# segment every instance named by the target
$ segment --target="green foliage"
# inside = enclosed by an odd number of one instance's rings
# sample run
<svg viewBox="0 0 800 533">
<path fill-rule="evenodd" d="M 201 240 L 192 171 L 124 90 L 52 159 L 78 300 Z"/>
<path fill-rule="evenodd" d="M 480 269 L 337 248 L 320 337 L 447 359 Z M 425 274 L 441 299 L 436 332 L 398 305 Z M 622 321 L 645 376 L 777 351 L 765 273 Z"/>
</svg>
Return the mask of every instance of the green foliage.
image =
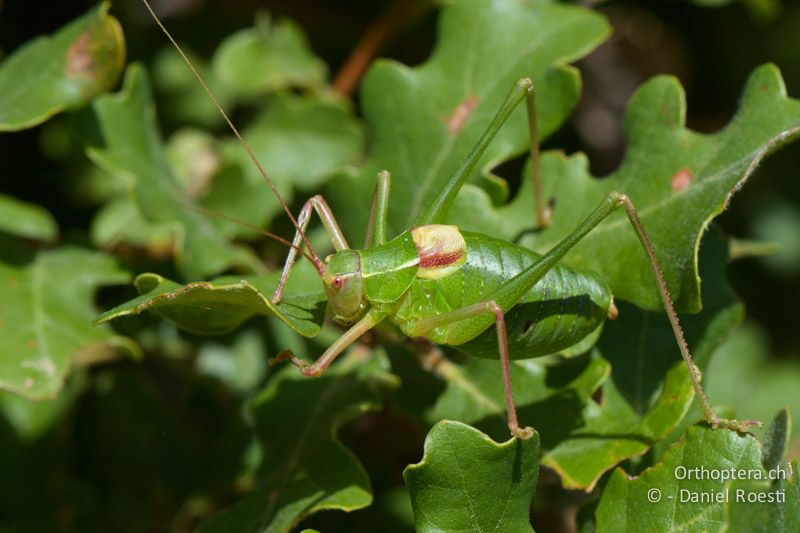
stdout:
<svg viewBox="0 0 800 533">
<path fill-rule="evenodd" d="M 751 322 L 740 329 L 726 341 L 714 355 L 707 369 L 709 377 L 707 391 L 719 405 L 728 405 L 743 417 L 768 420 L 777 406 L 787 406 L 791 413 L 800 413 L 800 396 L 785 392 L 793 389 L 800 379 L 800 365 L 796 360 L 770 360 L 764 333 L 760 328 Z M 795 427 L 791 439 L 796 443 L 800 435 Z"/>
<path fill-rule="evenodd" d="M 66 26 L 52 37 L 40 37 L 28 43 L 3 62 L 0 68 L 0 131 L 12 131 L 28 128 L 43 122 L 55 114 L 67 109 L 75 109 L 89 102 L 97 95 L 114 86 L 124 68 L 125 46 L 119 21 L 106 13 L 110 4 L 103 2 L 95 9 Z"/>
<path fill-rule="evenodd" d="M 603 492 L 597 511 L 597 531 L 647 531 L 684 530 L 725 531 L 731 526 L 737 531 L 793 531 L 800 522 L 800 501 L 797 497 L 797 467 L 795 463 L 793 477 L 784 488 L 783 483 L 768 484 L 756 483 L 754 479 L 769 479 L 769 473 L 762 467 L 760 444 L 753 436 L 693 426 L 688 431 L 683 441 L 667 451 L 660 463 L 632 480 L 620 469 L 615 470 Z M 757 492 L 772 493 L 774 500 L 770 503 L 748 503 L 748 499 Z M 737 476 L 736 480 L 721 479 L 722 472 Z M 700 501 L 701 495 L 712 497 L 713 501 Z M 786 496 L 785 504 L 778 501 L 779 493 Z"/>
<path fill-rule="evenodd" d="M 128 68 L 122 93 L 101 96 L 94 102 L 93 107 L 101 135 L 89 149 L 90 156 L 107 172 L 120 175 L 134 182 L 135 201 L 145 220 L 160 223 L 171 223 L 176 255 L 179 265 L 189 278 L 200 278 L 218 272 L 235 265 L 257 268 L 255 257 L 244 249 L 232 245 L 207 218 L 184 208 L 194 204 L 169 167 L 157 128 L 148 79 L 144 70 L 138 64 Z"/>
<path fill-rule="evenodd" d="M 265 170 L 274 181 L 285 201 L 290 202 L 294 199 L 293 189 L 306 191 L 318 189 L 338 170 L 358 159 L 363 143 L 362 129 L 353 116 L 349 105 L 343 102 L 311 96 L 301 97 L 280 93 L 263 102 L 263 111 L 254 118 L 243 133 L 258 159 L 265 162 Z M 231 138 L 223 147 L 226 160 L 242 169 L 245 186 L 226 195 L 208 199 L 207 205 L 226 213 L 244 217 L 251 223 L 264 224 L 281 210 L 257 169 L 237 141 Z"/>
<path fill-rule="evenodd" d="M 770 425 L 765 435 L 762 452 L 762 464 L 766 470 L 774 469 L 780 466 L 781 461 L 786 457 L 788 450 L 791 427 L 791 421 L 788 409 L 782 408 L 777 414 Z"/>
<path fill-rule="evenodd" d="M 770 360 L 763 333 L 750 323 L 738 330 L 745 308 L 727 282 L 728 261 L 766 246 L 760 241 L 733 247 L 722 231 L 705 232 L 768 154 L 799 136 L 800 102 L 787 96 L 778 67 L 768 64 L 750 73 L 734 118 L 715 134 L 687 129 L 685 95 L 677 79 L 660 75 L 643 84 L 630 99 L 623 123 L 627 145 L 622 165 L 603 180 L 594 178 L 586 155 L 547 150 L 541 160 L 544 195 L 555 200 L 551 227 L 535 230 L 525 114 L 517 109 L 492 143 L 448 214 L 451 223 L 544 252 L 569 233 L 610 190 L 626 192 L 637 206 L 679 307 L 689 312 L 680 321 L 713 403 L 740 416 L 767 420 L 784 404 L 768 429 L 744 435 L 699 425 L 691 383 L 660 305 L 642 248 L 621 212 L 590 233 L 565 260 L 610 284 L 620 316 L 564 352 L 512 363 L 511 375 L 520 422 L 537 430 L 530 440 L 509 439 L 500 364 L 405 338 L 384 323 L 351 347 L 320 379 L 304 378 L 291 364 L 270 370 L 266 359 L 288 349 L 309 362 L 342 336 L 342 329 L 325 322 L 326 297 L 315 268 L 301 258 L 278 305 L 271 302 L 287 247 L 258 234 L 261 226 L 289 239 L 294 230 L 262 177 L 172 48 L 156 53 L 153 67 L 132 63 L 116 93 L 125 47 L 119 25 L 104 3 L 50 37 L 33 40 L 0 63 L 0 130 L 31 128 L 63 110 L 75 111 L 29 132 L 45 155 L 30 180 L 48 195 L 0 193 L 0 389 L 0 517 L 0 530 L 101 530 L 308 531 L 442 531 L 533 531 L 532 524 L 570 523 L 581 492 L 577 527 L 599 531 L 694 530 L 791 531 L 800 529 L 800 487 L 796 462 L 789 480 L 678 480 L 676 467 L 785 469 L 798 449 L 789 412 L 800 412 L 795 392 L 800 372 L 796 360 Z M 295 214 L 309 195 L 323 192 L 352 245 L 361 245 L 377 171 L 392 171 L 388 237 L 407 229 L 475 142 L 516 79 L 530 76 L 536 87 L 540 138 L 560 147 L 570 134 L 558 133 L 582 98 L 581 72 L 569 63 L 587 55 L 611 33 L 601 13 L 554 1 L 462 0 L 442 3 L 431 57 L 415 68 L 384 58 L 373 63 L 362 81 L 358 105 L 328 85 L 328 54 L 291 19 L 258 15 L 255 26 L 226 37 L 210 58 L 187 51 Z M 678 502 L 682 490 L 766 495 L 783 490 L 786 503 Z M 793 242 L 791 203 L 787 199 L 756 226 L 756 238 Z M 307 237 L 323 258 L 330 245 L 314 214 Z M 22 191 L 27 175 L 12 173 L 11 191 Z M 122 20 L 131 41 L 142 28 Z M 660 490 L 660 502 L 647 500 L 652 488 Z"/>
<path fill-rule="evenodd" d="M 0 299 L 3 303 L 0 320 L 2 358 L 0 362 L 0 388 L 13 391 L 29 399 L 51 398 L 57 395 L 71 366 L 113 358 L 118 350 L 136 353 L 137 349 L 130 341 L 113 333 L 109 327 L 95 328 L 91 324 L 94 315 L 93 294 L 99 286 L 123 283 L 129 279 L 129 274 L 120 269 L 115 260 L 106 254 L 68 246 L 52 251 L 41 251 L 34 253 L 4 238 L 0 255 Z"/>
<path fill-rule="evenodd" d="M 372 503 L 372 494 L 368 477 L 356 458 L 338 440 L 336 435 L 340 427 L 353 418 L 377 406 L 376 385 L 392 380 L 385 375 L 379 357 L 368 362 L 356 356 L 339 365 L 319 379 L 309 381 L 291 368 L 285 368 L 250 402 L 254 430 L 259 440 L 263 457 L 258 473 L 257 490 L 203 524 L 202 531 L 240 531 L 244 530 L 287 531 L 308 515 L 325 509 L 356 510 Z"/>
<path fill-rule="evenodd" d="M 752 73 L 745 87 L 737 114 L 723 130 L 713 135 L 700 134 L 684 128 L 686 107 L 683 90 L 675 78 L 659 77 L 649 81 L 639 89 L 628 104 L 624 125 L 628 146 L 623 164 L 616 172 L 600 181 L 589 174 L 587 160 L 581 154 L 567 158 L 560 154 L 548 154 L 542 159 L 543 195 L 570 209 L 555 209 L 551 226 L 526 243 L 541 252 L 547 251 L 573 228 L 612 190 L 622 191 L 631 198 L 662 261 L 665 278 L 678 307 L 695 313 L 701 309 L 698 251 L 701 238 L 711 219 L 722 212 L 734 191 L 743 185 L 765 156 L 800 134 L 800 101 L 788 98 L 780 73 L 774 65 L 765 65 Z M 618 297 L 650 309 L 661 309 L 661 304 L 645 253 L 622 212 L 611 217 L 579 243 L 564 261 L 570 264 L 602 273 Z M 532 192 L 523 187 L 516 201 L 499 209 L 493 209 L 486 194 L 470 188 L 453 210 L 459 225 L 503 235 L 510 240 L 532 225 L 527 200 Z M 473 213 L 477 204 L 479 216 L 465 217 L 460 213 Z M 676 210 L 683 215 L 674 217 Z"/>
<path fill-rule="evenodd" d="M 780 480 L 776 483 L 748 481 L 737 481 L 731 484 L 731 488 L 734 492 L 734 496 L 740 494 L 744 497 L 736 498 L 729 505 L 727 515 L 730 531 L 770 532 L 775 531 L 794 531 L 800 526 L 800 470 L 795 460 L 791 465 L 791 479 L 787 482 Z M 775 503 L 778 495 L 784 496 L 780 503 Z"/>
<path fill-rule="evenodd" d="M 219 335 L 233 330 L 253 315 L 276 316 L 295 331 L 307 337 L 318 335 L 325 310 L 325 296 L 322 290 L 298 295 L 289 292 L 277 306 L 270 299 L 280 276 L 277 272 L 268 276 L 241 278 L 221 278 L 212 282 L 198 282 L 182 286 L 155 274 L 143 274 L 136 278 L 135 285 L 142 295 L 102 314 L 95 321 L 99 324 L 124 316 L 141 313 L 149 309 L 156 310 L 167 320 L 188 331 L 203 335 Z"/>
<path fill-rule="evenodd" d="M 87 381 L 82 373 L 73 374 L 71 379 L 65 382 L 64 387 L 58 392 L 58 396 L 51 399 L 45 399 L 33 402 L 24 397 L 13 392 L 6 391 L 0 392 L 0 410 L 21 441 L 26 442 L 33 442 L 47 434 L 49 430 L 66 416 L 74 409 L 76 401 L 86 389 Z"/>
<path fill-rule="evenodd" d="M 565 436 L 579 423 L 580 408 L 610 375 L 609 363 L 594 353 L 566 359 L 544 362 L 540 360 L 513 361 L 512 382 L 515 392 L 515 400 L 520 411 L 520 417 L 543 431 L 546 439 L 543 444 L 549 447 Z M 498 437 L 506 435 L 505 410 L 499 361 L 472 358 L 459 365 L 445 361 L 436 370 L 448 385 L 425 417 L 432 422 L 444 419 L 456 420 L 475 425 Z"/>
<path fill-rule="evenodd" d="M 58 228 L 56 222 L 48 211 L 40 206 L 19 200 L 13 197 L 0 193 L 0 231 L 13 235 L 45 241 L 52 241 L 58 236 Z"/>
<path fill-rule="evenodd" d="M 499 445 L 472 427 L 456 422 L 442 421 L 432 428 L 425 442 L 425 453 L 421 462 L 407 467 L 404 474 L 411 496 L 417 532 L 478 530 L 511 531 L 533 531 L 529 523 L 529 511 L 538 476 L 538 434 L 525 441 L 513 438 Z"/>
<path fill-rule="evenodd" d="M 368 214 L 364 207 L 369 204 L 376 174 L 384 168 L 393 175 L 388 230 L 389 235 L 396 235 L 410 226 L 430 199 L 437 194 L 459 161 L 476 142 L 514 83 L 521 77 L 530 77 L 536 86 L 540 138 L 545 138 L 561 124 L 576 104 L 580 91 L 580 78 L 577 70 L 564 64 L 586 54 L 607 36 L 609 29 L 605 21 L 594 13 L 550 2 L 543 2 L 527 5 L 511 0 L 456 2 L 443 11 L 439 25 L 439 41 L 430 58 L 421 66 L 411 69 L 397 62 L 384 60 L 376 62 L 364 79 L 361 94 L 362 107 L 373 136 L 368 160 L 357 173 L 342 176 L 330 185 L 329 198 L 335 211 L 350 214 L 341 223 L 345 233 L 354 239 L 363 233 Z M 493 166 L 525 151 L 529 143 L 524 109 L 518 109 L 500 132 L 477 166 L 477 173 L 486 175 Z M 507 194 L 505 183 L 495 181 L 495 185 Z"/>
<path fill-rule="evenodd" d="M 272 22 L 268 16 L 258 16 L 254 28 L 241 31 L 227 38 L 220 46 L 213 59 L 213 68 L 216 75 L 222 80 L 245 96 L 253 96 L 264 92 L 295 87 L 311 88 L 323 85 L 327 69 L 323 61 L 316 57 L 309 48 L 302 30 L 291 20 L 283 19 Z"/>
<path fill-rule="evenodd" d="M 184 61 L 171 44 L 162 43 L 162 47 L 154 59 L 151 69 L 155 88 L 161 94 L 159 110 L 160 116 L 172 119 L 181 124 L 189 124 L 209 128 L 216 127 L 224 124 L 224 119 L 214 107 L 208 105 L 208 96 L 191 71 L 186 68 Z M 209 62 L 189 49 L 183 49 L 195 68 L 206 81 L 210 89 L 224 109 L 229 109 L 236 102 L 235 91 L 214 75 Z"/>
</svg>

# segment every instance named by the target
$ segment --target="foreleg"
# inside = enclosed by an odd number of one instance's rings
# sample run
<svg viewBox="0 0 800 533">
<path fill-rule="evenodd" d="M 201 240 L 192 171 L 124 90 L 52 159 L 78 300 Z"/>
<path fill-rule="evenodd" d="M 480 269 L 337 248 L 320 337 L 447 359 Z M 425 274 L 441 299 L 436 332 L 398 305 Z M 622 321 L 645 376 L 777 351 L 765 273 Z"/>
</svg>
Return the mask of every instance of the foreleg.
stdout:
<svg viewBox="0 0 800 533">
<path fill-rule="evenodd" d="M 298 250 L 303 243 L 303 236 L 309 224 L 312 209 L 316 211 L 321 220 L 326 231 L 337 251 L 350 248 L 329 206 L 321 195 L 316 195 L 307 200 L 300 212 L 297 220 L 300 230 L 296 231 L 280 279 L 270 300 L 275 304 L 280 302 L 291 269 L 297 257 Z"/>
</svg>

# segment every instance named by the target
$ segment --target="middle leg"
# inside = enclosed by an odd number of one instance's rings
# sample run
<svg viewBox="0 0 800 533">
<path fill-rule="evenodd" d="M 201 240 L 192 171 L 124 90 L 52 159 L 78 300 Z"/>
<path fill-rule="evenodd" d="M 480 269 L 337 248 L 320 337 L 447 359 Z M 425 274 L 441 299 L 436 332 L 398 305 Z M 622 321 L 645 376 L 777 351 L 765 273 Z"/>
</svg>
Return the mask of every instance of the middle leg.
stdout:
<svg viewBox="0 0 800 533">
<path fill-rule="evenodd" d="M 319 377 L 328 367 L 343 351 L 360 337 L 384 319 L 386 315 L 375 310 L 371 310 L 361 319 L 349 329 L 332 344 L 325 351 L 313 364 L 309 364 L 293 354 L 291 351 L 283 351 L 267 362 L 272 366 L 284 360 L 288 360 L 294 365 L 298 367 L 305 376 L 312 377 Z"/>
</svg>

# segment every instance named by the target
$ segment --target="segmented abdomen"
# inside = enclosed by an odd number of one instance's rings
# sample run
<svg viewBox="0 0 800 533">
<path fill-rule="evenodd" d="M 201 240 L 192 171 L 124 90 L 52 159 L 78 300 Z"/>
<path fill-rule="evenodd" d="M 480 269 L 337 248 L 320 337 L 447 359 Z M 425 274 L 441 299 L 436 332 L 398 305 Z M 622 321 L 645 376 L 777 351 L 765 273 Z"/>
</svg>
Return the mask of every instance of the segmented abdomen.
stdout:
<svg viewBox="0 0 800 533">
<path fill-rule="evenodd" d="M 537 283 L 505 314 L 511 357 L 517 359 L 534 357 L 559 351 L 577 343 L 599 327 L 605 318 L 612 297 L 607 286 L 590 274 L 573 270 L 562 266 L 555 266 Z M 467 245 L 467 261 L 460 270 L 445 278 L 434 280 L 416 279 L 402 299 L 392 320 L 408 335 L 413 335 L 414 325 L 421 318 L 438 315 L 476 303 L 491 300 L 503 284 L 539 259 L 539 255 L 527 249 L 482 235 L 463 232 Z M 425 336 L 436 343 L 453 345 L 466 354 L 497 359 L 498 353 L 496 331 L 493 323 L 480 334 L 464 332 L 457 322 L 428 332 Z"/>
</svg>

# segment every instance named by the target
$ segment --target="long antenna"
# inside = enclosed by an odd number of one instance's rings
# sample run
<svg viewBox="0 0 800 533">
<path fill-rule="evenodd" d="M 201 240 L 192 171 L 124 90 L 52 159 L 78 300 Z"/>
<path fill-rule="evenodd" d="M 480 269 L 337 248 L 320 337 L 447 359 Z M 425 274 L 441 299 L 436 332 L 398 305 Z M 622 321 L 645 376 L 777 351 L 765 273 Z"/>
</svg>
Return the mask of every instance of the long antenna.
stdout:
<svg viewBox="0 0 800 533">
<path fill-rule="evenodd" d="M 300 248 L 282 237 L 247 222 L 236 217 L 201 207 L 187 204 L 180 204 L 182 208 L 190 211 L 194 211 L 209 216 L 217 217 L 242 226 L 296 250 L 306 258 L 313 263 L 313 259 Z"/>
<path fill-rule="evenodd" d="M 277 199 L 302 238 L 311 255 L 310 259 L 321 276 L 325 277 L 325 267 L 314 251 L 301 227 L 278 192 L 274 184 L 267 174 L 247 143 L 214 95 L 203 78 L 195 68 L 182 49 L 162 23 L 147 0 L 142 0 L 151 15 L 157 24 L 177 50 L 212 102 L 255 164 L 259 172 L 266 181 Z"/>
</svg>

